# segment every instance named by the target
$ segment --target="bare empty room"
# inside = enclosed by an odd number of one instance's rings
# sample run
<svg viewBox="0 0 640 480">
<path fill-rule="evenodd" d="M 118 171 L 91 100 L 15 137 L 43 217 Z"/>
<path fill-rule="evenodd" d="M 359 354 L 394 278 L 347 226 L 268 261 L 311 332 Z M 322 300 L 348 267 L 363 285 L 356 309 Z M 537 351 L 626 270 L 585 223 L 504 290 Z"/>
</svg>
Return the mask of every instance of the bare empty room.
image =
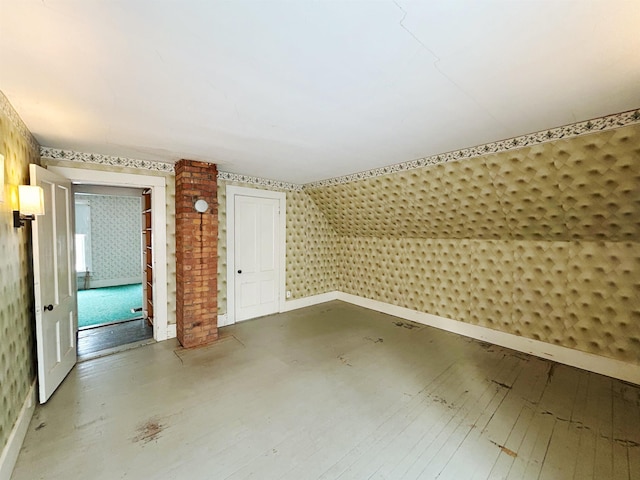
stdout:
<svg viewBox="0 0 640 480">
<path fill-rule="evenodd" d="M 101 2 L 0 0 L 0 480 L 153 478 L 160 479 L 640 479 L 640 56 L 640 4 L 631 1 L 493 2 L 455 1 L 265 2 Z M 105 335 L 126 337 L 125 341 L 100 340 L 88 355 L 82 341 L 98 322 L 93 304 L 78 315 L 79 297 L 96 289 L 135 286 L 131 305 L 121 297 L 110 302 L 125 313 L 106 321 Z M 103 202 L 110 208 L 95 235 L 88 226 Z M 116 327 L 136 325 L 142 333 L 116 333 Z"/>
</svg>

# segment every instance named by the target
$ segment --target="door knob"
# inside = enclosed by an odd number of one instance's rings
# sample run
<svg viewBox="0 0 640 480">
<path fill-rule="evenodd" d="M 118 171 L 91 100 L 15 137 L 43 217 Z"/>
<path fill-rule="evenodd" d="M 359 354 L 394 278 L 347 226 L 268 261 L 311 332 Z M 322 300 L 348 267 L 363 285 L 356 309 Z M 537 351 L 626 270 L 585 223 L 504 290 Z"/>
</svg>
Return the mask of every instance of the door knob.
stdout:
<svg viewBox="0 0 640 480">
<path fill-rule="evenodd" d="M 242 270 L 238 270 L 237 273 L 240 274 L 242 273 Z"/>
<path fill-rule="evenodd" d="M 52 311 L 54 307 L 52 304 L 50 304 L 45 306 L 44 305 L 44 310 L 47 311 Z"/>
</svg>

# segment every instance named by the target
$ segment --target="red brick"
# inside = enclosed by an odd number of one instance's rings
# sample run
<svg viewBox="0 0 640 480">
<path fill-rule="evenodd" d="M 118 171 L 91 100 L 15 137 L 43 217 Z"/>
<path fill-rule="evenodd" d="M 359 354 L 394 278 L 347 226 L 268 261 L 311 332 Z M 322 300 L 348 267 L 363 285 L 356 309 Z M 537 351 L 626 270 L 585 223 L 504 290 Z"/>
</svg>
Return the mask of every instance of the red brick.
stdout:
<svg viewBox="0 0 640 480">
<path fill-rule="evenodd" d="M 180 343 L 186 348 L 200 346 L 214 341 L 218 338 L 217 323 L 217 237 L 218 233 L 217 202 L 217 169 L 215 165 L 189 160 L 182 160 L 176 164 L 176 272 L 178 283 L 176 291 L 177 332 Z M 197 199 L 205 199 L 210 206 L 206 214 L 200 214 L 194 210 L 194 204 Z"/>
</svg>

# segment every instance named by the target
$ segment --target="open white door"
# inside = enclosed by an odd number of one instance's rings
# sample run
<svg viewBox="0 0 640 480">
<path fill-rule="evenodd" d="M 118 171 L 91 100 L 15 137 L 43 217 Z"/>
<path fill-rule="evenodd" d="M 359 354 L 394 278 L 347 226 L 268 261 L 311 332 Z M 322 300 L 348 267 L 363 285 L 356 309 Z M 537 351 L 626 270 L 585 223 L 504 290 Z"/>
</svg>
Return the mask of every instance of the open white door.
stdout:
<svg viewBox="0 0 640 480">
<path fill-rule="evenodd" d="M 70 181 L 32 163 L 30 167 L 30 185 L 40 185 L 44 191 L 45 215 L 37 216 L 32 225 L 32 232 L 36 329 L 39 396 L 40 403 L 46 402 L 76 363 L 77 353 L 76 337 L 77 327 L 77 303 L 75 291 L 75 271 L 73 262 L 71 204 L 72 195 Z"/>
</svg>

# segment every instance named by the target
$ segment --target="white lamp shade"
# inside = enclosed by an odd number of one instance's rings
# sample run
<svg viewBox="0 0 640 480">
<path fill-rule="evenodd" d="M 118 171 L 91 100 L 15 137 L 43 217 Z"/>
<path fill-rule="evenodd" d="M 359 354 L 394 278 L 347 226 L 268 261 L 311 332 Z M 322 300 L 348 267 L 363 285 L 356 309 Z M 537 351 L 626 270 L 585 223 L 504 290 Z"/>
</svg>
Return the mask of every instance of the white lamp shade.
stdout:
<svg viewBox="0 0 640 480">
<path fill-rule="evenodd" d="M 44 202 L 44 193 L 42 188 L 38 186 L 33 186 L 19 185 L 18 189 L 19 191 L 19 195 L 20 213 L 24 215 L 45 215 Z"/>
<path fill-rule="evenodd" d="M 202 213 L 206 212 L 208 208 L 208 204 L 205 200 L 201 199 L 200 199 L 195 202 L 194 206 L 196 211 L 200 213 Z"/>
</svg>

